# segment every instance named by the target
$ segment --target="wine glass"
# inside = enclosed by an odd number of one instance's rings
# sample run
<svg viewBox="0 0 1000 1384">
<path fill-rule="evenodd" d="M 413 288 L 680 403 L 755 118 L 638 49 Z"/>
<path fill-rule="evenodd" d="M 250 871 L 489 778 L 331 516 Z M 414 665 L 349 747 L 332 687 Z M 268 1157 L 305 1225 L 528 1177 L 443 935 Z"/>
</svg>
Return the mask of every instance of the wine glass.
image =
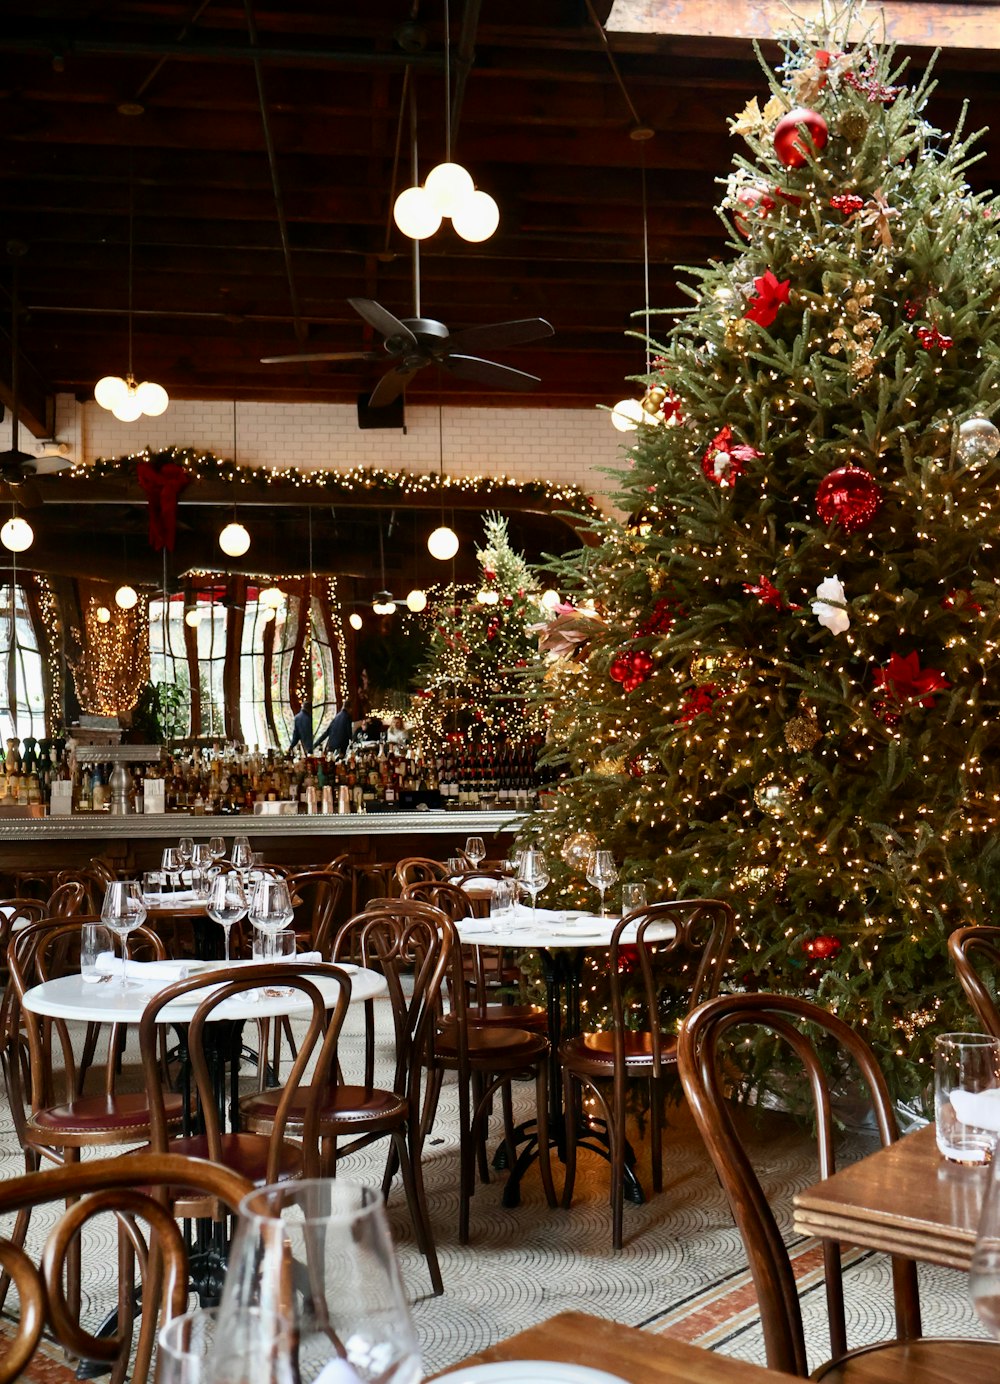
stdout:
<svg viewBox="0 0 1000 1384">
<path fill-rule="evenodd" d="M 213 857 L 208 843 L 196 843 L 193 847 L 191 857 L 191 863 L 194 869 L 204 872 L 210 868 L 213 862 Z"/>
<path fill-rule="evenodd" d="M 199 1307 L 174 1318 L 158 1332 L 157 1369 L 158 1384 L 294 1384 L 296 1377 L 294 1366 L 294 1344 L 288 1319 L 253 1308 L 230 1312 L 223 1318 L 218 1307 Z"/>
<path fill-rule="evenodd" d="M 208 846 L 211 860 L 214 864 L 225 857 L 226 850 L 225 839 L 221 836 L 214 836 L 209 839 Z"/>
<path fill-rule="evenodd" d="M 287 883 L 283 880 L 276 880 L 265 877 L 259 880 L 254 887 L 249 912 L 250 922 L 268 938 L 280 931 L 291 921 L 294 915 L 291 899 Z"/>
<path fill-rule="evenodd" d="M 265 1322 L 272 1314 L 288 1316 L 298 1351 L 297 1360 L 301 1384 L 311 1384 L 320 1379 L 356 1378 L 362 1384 L 416 1384 L 423 1378 L 419 1353 L 379 1190 L 341 1179 L 303 1179 L 261 1188 L 242 1198 L 219 1313 L 220 1325 L 247 1309 L 258 1308 Z"/>
<path fill-rule="evenodd" d="M 1000 1337 L 1000 1158 L 994 1153 L 989 1171 L 978 1227 L 977 1237 L 970 1270 L 970 1288 L 974 1305 L 981 1322 L 996 1337 Z"/>
<path fill-rule="evenodd" d="M 193 855 L 194 847 L 193 839 L 190 837 L 180 837 L 177 848 L 182 868 L 191 864 Z"/>
<path fill-rule="evenodd" d="M 618 877 L 618 873 L 611 850 L 599 849 L 589 858 L 586 878 L 591 885 L 599 890 L 600 896 L 600 917 L 606 917 L 605 904 L 605 894 L 607 889 L 614 884 Z"/>
<path fill-rule="evenodd" d="M 224 933 L 224 960 L 228 962 L 230 958 L 230 932 L 232 925 L 247 915 L 248 905 L 241 878 L 237 873 L 232 872 L 215 877 L 211 884 L 208 900 L 207 911 L 210 918 L 222 926 Z"/>
<path fill-rule="evenodd" d="M 250 847 L 249 840 L 245 837 L 237 837 L 234 841 L 231 857 L 231 862 L 234 868 L 242 872 L 248 871 L 253 864 L 253 853 Z"/>
<path fill-rule="evenodd" d="M 179 886 L 179 877 L 182 864 L 178 848 L 173 847 L 163 849 L 161 860 L 161 867 L 168 879 L 172 881 L 172 887 L 176 890 Z"/>
<path fill-rule="evenodd" d="M 144 922 L 148 912 L 142 900 L 141 886 L 137 880 L 111 881 L 107 884 L 101 911 L 102 922 L 119 936 L 122 950 L 122 970 L 120 988 L 125 989 L 129 987 L 127 975 L 127 938 L 129 933 Z"/>
<path fill-rule="evenodd" d="M 469 836 L 466 841 L 464 852 L 467 857 L 472 863 L 474 867 L 478 867 L 479 863 L 486 857 L 486 850 L 483 838 L 476 836 Z"/>
<path fill-rule="evenodd" d="M 550 876 L 544 853 L 536 849 L 528 849 L 522 853 L 518 870 L 518 881 L 531 896 L 533 921 L 537 906 L 537 895 L 549 884 Z"/>
</svg>

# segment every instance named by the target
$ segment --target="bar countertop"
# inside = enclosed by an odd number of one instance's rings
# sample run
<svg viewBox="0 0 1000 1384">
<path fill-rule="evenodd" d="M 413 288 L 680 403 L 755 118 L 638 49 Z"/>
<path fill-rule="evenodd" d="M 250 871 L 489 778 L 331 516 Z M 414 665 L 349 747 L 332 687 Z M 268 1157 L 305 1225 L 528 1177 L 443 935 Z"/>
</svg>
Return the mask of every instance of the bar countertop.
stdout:
<svg viewBox="0 0 1000 1384">
<path fill-rule="evenodd" d="M 514 834 L 524 820 L 524 815 L 500 811 L 423 811 L 334 814 L 201 815 L 182 813 L 112 815 L 106 812 L 37 818 L 0 817 L 0 844 L 109 839 L 171 839 L 185 832 L 202 836 L 244 834 L 248 836 L 295 837 L 409 835 Z"/>
</svg>

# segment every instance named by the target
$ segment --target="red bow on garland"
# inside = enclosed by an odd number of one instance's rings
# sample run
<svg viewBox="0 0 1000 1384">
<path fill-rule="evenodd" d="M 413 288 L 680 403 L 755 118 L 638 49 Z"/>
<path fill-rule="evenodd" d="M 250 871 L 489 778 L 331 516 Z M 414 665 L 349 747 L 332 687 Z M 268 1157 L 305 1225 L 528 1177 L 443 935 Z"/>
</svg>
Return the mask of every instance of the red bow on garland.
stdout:
<svg viewBox="0 0 1000 1384">
<path fill-rule="evenodd" d="M 773 324 L 782 305 L 788 303 L 790 290 L 790 280 L 778 281 L 772 270 L 768 269 L 763 276 L 756 277 L 753 282 L 756 296 L 744 313 L 744 317 L 766 328 Z"/>
<path fill-rule="evenodd" d="M 192 479 L 189 473 L 176 462 L 166 461 L 159 465 L 143 461 L 137 464 L 137 478 L 147 497 L 149 509 L 149 542 L 154 551 L 166 550 L 172 552 L 175 546 L 178 497 Z"/>
<path fill-rule="evenodd" d="M 921 670 L 917 651 L 903 657 L 893 653 L 887 666 L 875 670 L 874 679 L 876 686 L 884 688 L 897 702 L 914 701 L 925 707 L 934 706 L 934 694 L 951 686 L 950 682 L 937 670 L 926 668 Z"/>
</svg>

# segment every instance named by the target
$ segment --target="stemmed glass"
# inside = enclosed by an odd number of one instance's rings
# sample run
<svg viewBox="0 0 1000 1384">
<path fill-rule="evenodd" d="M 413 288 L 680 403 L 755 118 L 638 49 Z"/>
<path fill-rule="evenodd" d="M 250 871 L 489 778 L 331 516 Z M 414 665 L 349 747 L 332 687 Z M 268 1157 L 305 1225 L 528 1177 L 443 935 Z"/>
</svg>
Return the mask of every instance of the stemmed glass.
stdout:
<svg viewBox="0 0 1000 1384">
<path fill-rule="evenodd" d="M 591 885 L 599 890 L 600 896 L 600 917 L 605 917 L 605 894 L 607 889 L 614 884 L 618 877 L 618 873 L 611 850 L 598 849 L 589 859 L 586 878 Z"/>
<path fill-rule="evenodd" d="M 417 1384 L 422 1378 L 420 1357 L 379 1190 L 336 1178 L 302 1180 L 260 1188 L 242 1199 L 219 1311 L 220 1329 L 229 1318 L 256 1307 L 264 1319 L 288 1317 L 296 1344 L 300 1384 L 344 1378 L 372 1384 Z"/>
<path fill-rule="evenodd" d="M 272 937 L 291 922 L 294 914 L 289 890 L 286 881 L 262 878 L 254 886 L 249 912 L 249 917 L 252 924 L 259 929 L 266 938 Z M 262 949 L 266 955 L 269 948 L 265 945 Z"/>
<path fill-rule="evenodd" d="M 179 850 L 172 847 L 163 849 L 161 860 L 161 867 L 168 879 L 172 879 L 172 887 L 176 890 L 179 886 L 179 879 L 182 863 Z"/>
<path fill-rule="evenodd" d="M 970 1286 L 973 1302 L 980 1320 L 993 1336 L 1000 1337 L 1000 1158 L 995 1152 L 991 1164 L 979 1221 L 977 1237 L 970 1272 Z"/>
<path fill-rule="evenodd" d="M 211 861 L 215 863 L 224 858 L 226 851 L 225 839 L 221 836 L 214 836 L 209 839 L 208 846 Z"/>
<path fill-rule="evenodd" d="M 193 855 L 194 847 L 193 839 L 189 837 L 180 837 L 177 848 L 182 869 L 191 864 Z M 183 888 L 183 875 L 180 882 Z"/>
<path fill-rule="evenodd" d="M 550 876 L 544 853 L 535 849 L 528 849 L 523 852 L 520 859 L 517 878 L 519 882 L 531 896 L 533 921 L 537 906 L 537 895 L 549 884 Z"/>
<path fill-rule="evenodd" d="M 476 836 L 471 836 L 466 840 L 464 852 L 467 857 L 472 863 L 474 867 L 478 867 L 479 863 L 486 857 L 486 850 L 483 838 Z"/>
<path fill-rule="evenodd" d="M 248 838 L 244 837 L 237 837 L 234 841 L 231 857 L 231 862 L 234 868 L 243 872 L 249 870 L 253 863 L 253 855 Z"/>
<path fill-rule="evenodd" d="M 212 857 L 208 843 L 197 843 L 193 846 L 191 859 L 192 869 L 192 888 L 201 898 L 206 895 L 210 881 L 210 871 L 212 864 Z"/>
<path fill-rule="evenodd" d="M 199 1307 L 173 1319 L 158 1333 L 157 1384 L 295 1384 L 294 1343 L 289 1322 L 283 1318 L 254 1309 L 229 1312 L 223 1319 L 219 1307 L 203 1308 Z"/>
<path fill-rule="evenodd" d="M 119 936 L 122 952 L 122 968 L 120 988 L 125 989 L 129 987 L 127 975 L 127 938 L 129 933 L 144 922 L 148 912 L 142 900 L 141 886 L 137 880 L 111 881 L 106 887 L 101 912 L 102 922 Z"/>
<path fill-rule="evenodd" d="M 222 926 L 224 933 L 224 960 L 228 962 L 230 958 L 230 933 L 232 925 L 246 916 L 248 908 L 246 896 L 240 876 L 233 872 L 218 876 L 212 881 L 208 900 L 207 911 L 210 918 Z"/>
</svg>

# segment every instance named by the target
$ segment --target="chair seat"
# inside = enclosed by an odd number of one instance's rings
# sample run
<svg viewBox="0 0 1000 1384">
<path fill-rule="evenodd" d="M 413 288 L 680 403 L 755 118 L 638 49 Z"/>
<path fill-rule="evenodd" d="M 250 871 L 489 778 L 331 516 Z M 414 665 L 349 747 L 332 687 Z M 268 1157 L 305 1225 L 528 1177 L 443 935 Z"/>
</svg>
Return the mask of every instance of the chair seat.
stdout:
<svg viewBox="0 0 1000 1384">
<path fill-rule="evenodd" d="M 493 1025 L 521 1029 L 536 1033 L 548 1032 L 547 1010 L 540 1006 L 528 1004 L 514 1004 L 492 1003 L 486 1005 L 481 1009 L 474 1004 L 469 1004 L 468 1015 L 469 1024 L 474 1026 Z"/>
<path fill-rule="evenodd" d="M 75 1145 L 79 1142 L 126 1142 L 148 1138 L 150 1119 L 148 1100 L 144 1092 L 130 1094 L 100 1095 L 79 1097 L 64 1105 L 46 1108 L 28 1117 L 27 1124 L 29 1133 L 37 1134 L 39 1140 L 51 1144 Z M 174 1126 L 183 1118 L 183 1100 L 180 1095 L 168 1094 L 165 1101 L 168 1121 Z"/>
<path fill-rule="evenodd" d="M 325 1096 L 319 1092 L 320 1129 L 322 1133 L 347 1132 L 360 1125 L 372 1130 L 394 1127 L 407 1117 L 408 1110 L 406 1098 L 388 1089 L 341 1084 Z M 278 1088 L 245 1097 L 240 1103 L 243 1122 L 252 1130 L 257 1123 L 264 1127 L 272 1123 L 283 1091 Z M 303 1087 L 291 1104 L 288 1116 L 289 1126 L 300 1127 L 304 1122 L 305 1107 L 316 1096 L 311 1087 Z"/>
<path fill-rule="evenodd" d="M 251 1133 L 225 1133 L 221 1135 L 222 1165 L 259 1186 L 266 1184 L 269 1140 L 262 1135 Z M 208 1138 L 202 1134 L 168 1140 L 166 1152 L 196 1158 L 209 1159 Z M 282 1145 L 277 1177 L 278 1182 L 298 1177 L 302 1170 L 302 1148 L 285 1140 Z M 170 1199 L 181 1200 L 190 1197 L 202 1198 L 204 1194 L 190 1189 L 175 1187 L 169 1189 Z M 155 1152 L 147 1147 L 138 1152 Z"/>
<path fill-rule="evenodd" d="M 548 1052 L 548 1042 L 544 1036 L 521 1029 L 497 1025 L 477 1027 L 468 1027 L 468 1057 L 471 1065 L 492 1068 L 501 1065 L 513 1068 L 533 1063 Z M 447 1021 L 439 1027 L 434 1044 L 434 1056 L 437 1061 L 446 1065 L 458 1060 L 457 1034 L 453 1024 Z"/>
<path fill-rule="evenodd" d="M 911 1378 L 952 1380 L 962 1378 L 981 1380 L 996 1378 L 1000 1368 L 1000 1341 L 953 1338 L 947 1339 L 919 1338 L 908 1341 L 891 1341 L 860 1348 L 815 1370 L 810 1378 L 829 1384 L 882 1384 L 883 1380 Z"/>
<path fill-rule="evenodd" d="M 599 1075 L 613 1073 L 615 1060 L 614 1049 L 615 1035 L 609 1031 L 587 1032 L 560 1045 L 561 1064 L 575 1071 Z M 650 1075 L 653 1064 L 653 1035 L 647 1031 L 626 1031 L 624 1035 L 625 1066 L 627 1071 L 638 1076 Z M 677 1036 L 670 1034 L 660 1034 L 662 1062 L 672 1066 L 676 1064 Z"/>
</svg>

